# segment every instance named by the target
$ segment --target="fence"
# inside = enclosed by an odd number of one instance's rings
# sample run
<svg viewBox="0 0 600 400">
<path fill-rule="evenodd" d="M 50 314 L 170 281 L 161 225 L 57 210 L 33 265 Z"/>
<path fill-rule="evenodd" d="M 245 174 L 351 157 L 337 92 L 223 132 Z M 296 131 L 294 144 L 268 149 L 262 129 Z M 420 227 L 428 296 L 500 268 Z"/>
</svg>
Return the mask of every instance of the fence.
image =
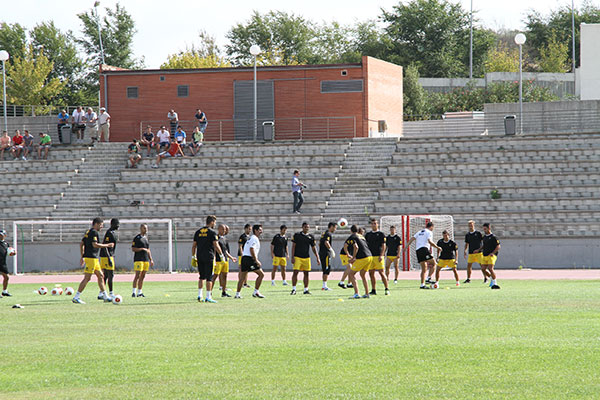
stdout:
<svg viewBox="0 0 600 400">
<path fill-rule="evenodd" d="M 64 108 L 71 116 L 72 112 L 79 106 L 64 106 L 50 105 L 46 106 L 38 105 L 13 105 L 7 104 L 7 111 L 6 113 L 7 117 L 19 117 L 52 116 L 57 116 Z M 0 117 L 4 117 L 4 111 L 3 106 L 0 106 Z M 91 106 L 96 112 L 98 112 L 98 105 Z M 80 106 L 85 110 L 89 106 Z"/>
</svg>

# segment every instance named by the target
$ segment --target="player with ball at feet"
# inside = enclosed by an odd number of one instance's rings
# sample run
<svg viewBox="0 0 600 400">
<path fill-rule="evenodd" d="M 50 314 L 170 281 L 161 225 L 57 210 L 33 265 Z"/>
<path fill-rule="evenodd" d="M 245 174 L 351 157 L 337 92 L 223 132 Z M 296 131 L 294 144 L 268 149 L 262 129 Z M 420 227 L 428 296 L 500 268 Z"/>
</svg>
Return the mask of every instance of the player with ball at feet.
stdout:
<svg viewBox="0 0 600 400">
<path fill-rule="evenodd" d="M 3 278 L 3 288 L 1 297 L 10 297 L 11 295 L 7 290 L 9 279 L 7 264 L 6 260 L 7 256 L 13 256 L 17 253 L 9 245 L 5 240 L 7 234 L 5 230 L 0 230 L 0 274 Z"/>
<path fill-rule="evenodd" d="M 436 263 L 429 249 L 429 245 L 440 251 L 443 250 L 432 241 L 432 234 L 434 227 L 434 223 L 430 221 L 426 223 L 426 227 L 415 234 L 409 241 L 403 252 L 410 248 L 411 244 L 416 241 L 416 250 L 417 260 L 421 267 L 421 271 L 420 276 L 421 280 L 420 289 L 429 289 L 429 287 L 425 285 L 425 278 L 427 270 L 429 269 L 429 275 L 431 276 L 436 267 Z"/>
</svg>

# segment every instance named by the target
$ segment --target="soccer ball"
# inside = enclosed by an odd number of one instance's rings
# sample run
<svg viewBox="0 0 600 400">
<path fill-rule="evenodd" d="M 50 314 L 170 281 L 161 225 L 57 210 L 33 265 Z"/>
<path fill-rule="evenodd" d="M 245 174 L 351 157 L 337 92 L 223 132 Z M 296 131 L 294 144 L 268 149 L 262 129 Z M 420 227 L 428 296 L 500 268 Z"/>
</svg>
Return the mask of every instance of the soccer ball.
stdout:
<svg viewBox="0 0 600 400">
<path fill-rule="evenodd" d="M 42 295 L 46 295 L 48 291 L 46 287 L 40 287 L 38 290 L 38 294 Z"/>
<path fill-rule="evenodd" d="M 16 250 L 12 247 L 8 247 L 7 250 L 8 255 L 11 256 L 15 256 L 16 254 Z"/>
<path fill-rule="evenodd" d="M 348 223 L 348 221 L 344 218 L 340 218 L 337 224 L 340 228 L 344 228 L 347 227 Z"/>
<path fill-rule="evenodd" d="M 63 291 L 63 289 L 59 287 L 56 287 L 51 290 L 51 295 L 53 296 L 57 296 L 62 295 Z"/>
<path fill-rule="evenodd" d="M 115 297 L 114 295 L 113 301 L 112 299 L 113 304 L 118 305 L 122 303 L 123 299 L 121 295 L 116 295 Z"/>
<path fill-rule="evenodd" d="M 74 294 L 74 289 L 71 287 L 67 287 L 65 290 L 65 295 L 70 296 Z"/>
</svg>

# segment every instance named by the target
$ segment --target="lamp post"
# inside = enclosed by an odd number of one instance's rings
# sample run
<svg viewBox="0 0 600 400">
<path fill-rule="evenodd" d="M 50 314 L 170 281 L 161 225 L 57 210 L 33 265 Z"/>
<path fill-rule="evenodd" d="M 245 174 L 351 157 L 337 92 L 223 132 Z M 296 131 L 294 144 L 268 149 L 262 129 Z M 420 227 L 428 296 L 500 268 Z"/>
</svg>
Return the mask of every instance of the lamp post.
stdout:
<svg viewBox="0 0 600 400">
<path fill-rule="evenodd" d="M 519 133 L 523 134 L 523 111 L 522 80 L 522 46 L 526 41 L 526 36 L 522 33 L 518 33 L 514 39 L 515 43 L 519 46 L 519 124 L 520 126 Z"/>
<path fill-rule="evenodd" d="M 4 126 L 4 130 L 7 131 L 7 109 L 6 82 L 5 63 L 9 58 L 9 54 L 8 52 L 4 50 L 0 50 L 0 61 L 2 61 L 3 93 L 3 106 Z"/>
<path fill-rule="evenodd" d="M 254 80 L 253 84 L 254 94 L 254 121 L 253 140 L 256 141 L 257 139 L 257 57 L 261 52 L 261 48 L 257 45 L 252 45 L 250 48 L 250 52 L 254 57 Z"/>
<path fill-rule="evenodd" d="M 472 80 L 473 78 L 473 0 L 471 0 L 470 19 L 470 48 L 469 69 L 469 79 Z"/>
<path fill-rule="evenodd" d="M 576 40 L 575 35 L 575 19 L 574 0 L 572 0 L 572 71 L 574 79 L 574 87 L 575 93 L 577 92 L 576 71 L 576 61 L 575 44 Z"/>
<path fill-rule="evenodd" d="M 102 39 L 101 34 L 101 28 L 98 10 L 97 8 L 100 4 L 100 1 L 94 1 L 95 18 L 98 30 L 99 41 L 100 49 L 101 61 L 101 65 L 104 65 L 105 63 L 103 47 Z M 100 78 L 99 80 L 99 88 L 98 99 L 99 103 L 98 104 L 98 108 L 101 108 L 101 99 L 100 82 Z"/>
</svg>

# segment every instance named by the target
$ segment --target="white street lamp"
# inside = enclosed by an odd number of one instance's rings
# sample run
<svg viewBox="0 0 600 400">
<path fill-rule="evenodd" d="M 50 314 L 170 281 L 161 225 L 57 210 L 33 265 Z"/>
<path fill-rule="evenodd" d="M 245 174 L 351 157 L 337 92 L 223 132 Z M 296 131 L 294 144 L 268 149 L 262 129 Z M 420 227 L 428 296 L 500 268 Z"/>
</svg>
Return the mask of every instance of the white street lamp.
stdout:
<svg viewBox="0 0 600 400">
<path fill-rule="evenodd" d="M 6 82 L 5 63 L 9 58 L 9 54 L 8 52 L 4 50 L 0 50 L 0 61 L 2 62 L 3 84 L 3 104 L 4 126 L 4 130 L 8 132 L 7 125 L 7 105 L 6 86 Z"/>
<path fill-rule="evenodd" d="M 515 43 L 519 46 L 519 111 L 519 121 L 520 129 L 519 131 L 522 135 L 523 131 L 523 112 L 522 83 L 522 46 L 526 41 L 526 36 L 522 33 L 518 33 L 514 39 Z"/>
<path fill-rule="evenodd" d="M 257 45 L 252 45 L 249 50 L 250 50 L 250 54 L 254 57 L 254 121 L 253 140 L 256 141 L 257 139 L 257 57 L 261 52 L 261 48 Z"/>
<path fill-rule="evenodd" d="M 100 1 L 94 1 L 95 18 L 98 30 L 99 42 L 100 47 L 101 63 L 104 66 L 105 62 L 103 46 L 101 34 L 101 28 L 99 15 L 97 7 L 100 5 Z M 100 78 L 99 81 L 98 104 L 98 108 L 101 108 L 101 99 L 100 82 Z M 106 96 L 107 94 L 105 92 L 105 107 L 106 105 Z M 106 81 L 106 77 L 105 75 L 105 79 Z"/>
</svg>

